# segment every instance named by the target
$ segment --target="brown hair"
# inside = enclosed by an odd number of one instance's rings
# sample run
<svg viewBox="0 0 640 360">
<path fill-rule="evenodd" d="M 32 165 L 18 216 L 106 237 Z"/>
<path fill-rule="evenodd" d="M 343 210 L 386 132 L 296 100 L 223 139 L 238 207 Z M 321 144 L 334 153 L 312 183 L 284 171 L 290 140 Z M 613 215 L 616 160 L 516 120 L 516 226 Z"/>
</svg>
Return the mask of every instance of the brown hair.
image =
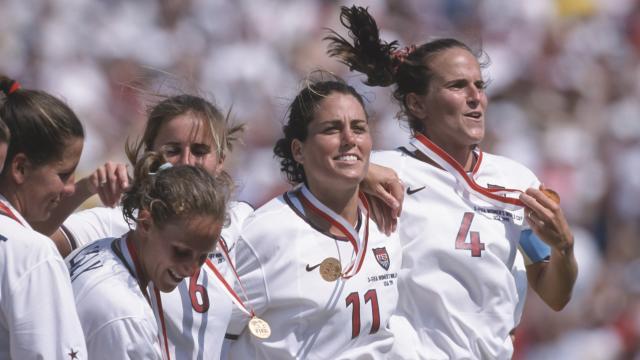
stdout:
<svg viewBox="0 0 640 360">
<path fill-rule="evenodd" d="M 143 209 L 148 210 L 156 225 L 160 227 L 169 222 L 176 219 L 182 219 L 196 215 L 212 215 L 222 221 L 226 220 L 226 209 L 231 190 L 231 185 L 224 176 L 215 178 L 203 169 L 193 166 L 170 166 L 166 168 L 160 166 L 166 163 L 164 156 L 160 152 L 145 152 L 135 165 L 134 170 L 133 184 L 123 193 L 122 205 L 125 218 L 130 225 L 136 222 L 135 212 Z"/>
<path fill-rule="evenodd" d="M 43 91 L 19 88 L 17 82 L 3 75 L 0 75 L 0 89 L 5 95 L 0 104 L 0 117 L 5 123 L 11 135 L 11 140 L 8 147 L 6 162 L 10 162 L 16 154 L 23 153 L 36 165 L 41 165 L 59 159 L 62 155 L 68 140 L 72 138 L 84 138 L 84 130 L 76 115 L 65 103 L 53 96 Z"/>
<path fill-rule="evenodd" d="M 366 8 L 355 6 L 349 7 L 341 6 L 340 20 L 343 26 L 349 30 L 349 36 L 353 44 L 333 30 L 324 39 L 329 41 L 328 54 L 337 58 L 349 67 L 351 71 L 359 71 L 367 76 L 365 85 L 386 87 L 395 84 L 393 96 L 400 103 L 401 109 L 398 117 L 406 117 L 413 134 L 424 131 L 424 124 L 413 116 L 406 106 L 406 98 L 408 94 L 413 93 L 424 95 L 427 91 L 434 74 L 433 70 L 429 66 L 428 58 L 442 51 L 453 48 L 460 48 L 468 51 L 478 59 L 485 56 L 483 51 L 473 52 L 470 47 L 457 39 L 449 38 L 436 39 L 417 46 L 412 46 L 399 50 L 398 41 L 388 43 L 380 39 L 379 29 L 375 21 Z M 488 60 L 479 63 L 482 68 L 488 66 Z"/>
</svg>

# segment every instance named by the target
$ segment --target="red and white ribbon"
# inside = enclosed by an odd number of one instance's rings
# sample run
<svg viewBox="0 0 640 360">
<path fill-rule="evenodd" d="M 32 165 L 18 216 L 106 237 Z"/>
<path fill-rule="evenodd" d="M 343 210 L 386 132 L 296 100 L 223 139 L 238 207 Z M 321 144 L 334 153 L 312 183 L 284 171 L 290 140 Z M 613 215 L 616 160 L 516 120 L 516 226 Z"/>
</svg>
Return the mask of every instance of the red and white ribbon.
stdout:
<svg viewBox="0 0 640 360">
<path fill-rule="evenodd" d="M 168 339 L 160 293 L 151 281 L 146 285 L 141 284 L 143 281 L 142 276 L 144 274 L 140 263 L 138 259 L 137 251 L 133 242 L 127 235 L 120 240 L 124 240 L 126 246 L 121 246 L 122 253 L 130 268 L 135 270 L 135 276 L 137 280 L 141 291 L 154 311 L 160 332 L 158 336 L 161 346 L 163 359 L 170 360 L 170 355 L 168 347 Z M 151 287 L 153 291 L 150 292 L 154 296 L 149 296 L 148 287 Z"/>
<path fill-rule="evenodd" d="M 253 309 L 249 310 L 247 306 L 243 301 L 209 258 L 206 258 L 205 264 L 213 273 L 216 280 L 220 285 L 220 287 L 223 291 L 241 311 L 251 317 L 255 315 Z M 232 262 L 225 244 L 221 240 L 218 244 L 223 251 L 223 253 L 229 266 L 232 270 L 241 289 L 242 289 L 245 299 L 247 299 L 246 291 Z"/>
<path fill-rule="evenodd" d="M 495 206 L 509 210 L 517 210 L 525 206 L 518 197 L 522 191 L 516 189 L 486 188 L 476 183 L 474 179 L 468 175 L 462 166 L 446 152 L 435 144 L 422 134 L 417 134 L 411 143 L 416 149 L 431 159 L 438 165 L 453 175 L 456 179 L 457 183 L 474 196 L 487 202 Z M 478 162 L 482 157 L 482 153 L 480 150 Z"/>
<path fill-rule="evenodd" d="M 359 235 L 355 228 L 344 218 L 325 205 L 311 193 L 303 183 L 298 194 L 300 201 L 316 214 L 324 219 L 341 231 L 351 244 L 354 250 L 355 256 L 352 261 L 342 275 L 342 279 L 347 279 L 357 274 L 362 266 L 366 255 L 369 231 L 369 210 L 368 203 L 365 196 L 361 192 L 358 194 L 359 198 L 358 207 L 363 214 L 365 221 L 364 238 L 362 241 Z"/>
</svg>

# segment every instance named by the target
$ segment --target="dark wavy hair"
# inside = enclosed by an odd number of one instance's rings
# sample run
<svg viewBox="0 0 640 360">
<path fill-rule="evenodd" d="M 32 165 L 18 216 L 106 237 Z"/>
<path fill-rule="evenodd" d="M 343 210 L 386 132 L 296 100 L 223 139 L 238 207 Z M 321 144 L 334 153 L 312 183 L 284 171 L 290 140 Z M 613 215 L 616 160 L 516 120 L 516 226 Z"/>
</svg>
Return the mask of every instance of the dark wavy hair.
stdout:
<svg viewBox="0 0 640 360">
<path fill-rule="evenodd" d="M 84 138 L 84 131 L 82 125 L 74 112 L 63 102 L 57 98 L 43 91 L 26 89 L 20 87 L 16 81 L 0 74 L 0 90 L 4 94 L 4 98 L 0 100 L 0 118 L 5 123 L 11 138 L 8 148 L 5 164 L 9 163 L 17 154 L 24 153 L 34 165 L 42 165 L 61 158 L 69 139 L 78 138 Z"/>
<path fill-rule="evenodd" d="M 292 151 L 291 146 L 294 139 L 304 142 L 308 135 L 308 126 L 314 118 L 315 111 L 322 100 L 333 93 L 351 95 L 365 108 L 364 102 L 362 97 L 354 88 L 335 76 L 333 80 L 327 80 L 308 83 L 297 95 L 289 107 L 288 114 L 288 122 L 282 127 L 283 131 L 284 137 L 278 140 L 274 147 L 274 153 L 275 157 L 280 159 L 280 170 L 284 173 L 291 184 L 306 183 L 306 176 L 302 165 L 295 160 Z"/>
<path fill-rule="evenodd" d="M 355 6 L 349 7 L 341 6 L 340 23 L 349 30 L 348 35 L 352 42 L 343 37 L 333 30 L 329 29 L 330 34 L 323 39 L 329 41 L 328 54 L 339 59 L 343 63 L 347 65 L 351 71 L 361 72 L 367 76 L 365 83 L 370 86 L 376 86 L 387 87 L 395 84 L 393 95 L 402 107 L 398 117 L 406 117 L 411 131 L 415 134 L 424 131 L 423 124 L 411 114 L 406 105 L 406 98 L 408 94 L 413 93 L 424 95 L 427 91 L 434 74 L 433 70 L 429 66 L 428 58 L 447 49 L 460 48 L 468 51 L 479 60 L 482 69 L 489 65 L 488 57 L 484 62 L 479 59 L 487 57 L 482 50 L 475 52 L 468 46 L 459 40 L 451 38 L 443 38 L 430 41 L 416 47 L 414 46 L 400 49 L 396 40 L 388 43 L 380 39 L 379 29 L 375 21 L 366 8 Z"/>
</svg>

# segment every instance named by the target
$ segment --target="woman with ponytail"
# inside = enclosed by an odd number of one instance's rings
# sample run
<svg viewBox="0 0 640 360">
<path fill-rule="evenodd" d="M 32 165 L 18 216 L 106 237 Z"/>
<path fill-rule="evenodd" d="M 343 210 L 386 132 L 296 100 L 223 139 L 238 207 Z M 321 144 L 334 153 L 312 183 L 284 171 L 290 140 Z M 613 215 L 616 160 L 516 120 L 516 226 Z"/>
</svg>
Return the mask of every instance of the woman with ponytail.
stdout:
<svg viewBox="0 0 640 360">
<path fill-rule="evenodd" d="M 330 55 L 336 57 L 351 69 L 367 76 L 365 83 L 371 86 L 394 86 L 393 94 L 400 106 L 400 116 L 407 121 L 413 137 L 405 148 L 372 154 L 372 161 L 393 168 L 408 188 L 398 227 L 403 248 L 403 267 L 400 278 L 400 297 L 397 316 L 392 319 L 392 328 L 402 342 L 398 343 L 406 359 L 443 358 L 511 359 L 513 351 L 511 335 L 519 320 L 528 283 L 552 309 L 561 310 L 570 299 L 577 274 L 577 266 L 573 251 L 573 237 L 554 191 L 542 187 L 538 178 L 527 167 L 507 158 L 482 152 L 479 147 L 485 132 L 486 86 L 481 70 L 485 65 L 467 45 L 453 38 L 436 39 L 417 46 L 409 46 L 401 49 L 396 41 L 388 43 L 381 40 L 376 22 L 364 7 L 342 7 L 341 22 L 349 31 L 349 40 L 333 31 L 328 37 Z"/>
<path fill-rule="evenodd" d="M 87 350 L 91 359 L 169 359 L 175 350 L 168 338 L 162 293 L 170 292 L 199 270 L 216 247 L 225 219 L 231 184 L 223 177 L 215 178 L 204 169 L 192 166 L 172 166 L 159 152 L 147 152 L 135 163 L 133 183 L 125 192 L 122 201 L 122 212 L 129 223 L 136 227 L 119 238 L 110 237 L 91 243 L 69 255 L 67 261 L 81 323 L 87 342 Z M 200 296 L 207 295 L 200 290 Z"/>
<path fill-rule="evenodd" d="M 87 359 L 84 340 L 75 306 L 68 272 L 62 259 L 50 239 L 33 230 L 31 226 L 33 222 L 46 220 L 62 198 L 70 196 L 74 191 L 74 172 L 83 147 L 84 131 L 77 117 L 66 104 L 46 92 L 24 89 L 16 81 L 0 75 L 0 89 L 4 95 L 0 100 L 0 119 L 7 127 L 0 126 L 0 153 L 4 166 L 0 173 L 0 359 Z M 9 139 L 9 133 L 11 137 L 6 151 L 6 157 L 3 149 Z"/>
</svg>

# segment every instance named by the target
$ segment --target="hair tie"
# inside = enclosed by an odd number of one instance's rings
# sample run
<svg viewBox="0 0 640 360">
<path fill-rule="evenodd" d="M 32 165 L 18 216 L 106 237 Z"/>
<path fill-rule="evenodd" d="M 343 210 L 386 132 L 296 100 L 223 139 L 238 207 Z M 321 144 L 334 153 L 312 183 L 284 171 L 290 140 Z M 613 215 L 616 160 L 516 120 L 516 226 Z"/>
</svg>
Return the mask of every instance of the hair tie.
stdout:
<svg viewBox="0 0 640 360">
<path fill-rule="evenodd" d="M 415 44 L 412 44 L 412 45 L 396 50 L 391 53 L 391 57 L 393 64 L 393 73 L 397 73 L 399 66 L 403 63 L 404 63 L 408 56 L 412 53 L 417 49 Z"/>
<path fill-rule="evenodd" d="M 19 82 L 14 80 L 7 93 L 7 95 L 10 95 L 17 91 L 17 90 L 21 88 L 21 86 Z"/>
<path fill-rule="evenodd" d="M 149 175 L 154 176 L 160 172 L 162 171 L 170 168 L 174 166 L 171 163 L 167 162 L 166 162 L 161 165 L 160 165 L 156 171 L 157 172 L 149 172 Z"/>
</svg>

